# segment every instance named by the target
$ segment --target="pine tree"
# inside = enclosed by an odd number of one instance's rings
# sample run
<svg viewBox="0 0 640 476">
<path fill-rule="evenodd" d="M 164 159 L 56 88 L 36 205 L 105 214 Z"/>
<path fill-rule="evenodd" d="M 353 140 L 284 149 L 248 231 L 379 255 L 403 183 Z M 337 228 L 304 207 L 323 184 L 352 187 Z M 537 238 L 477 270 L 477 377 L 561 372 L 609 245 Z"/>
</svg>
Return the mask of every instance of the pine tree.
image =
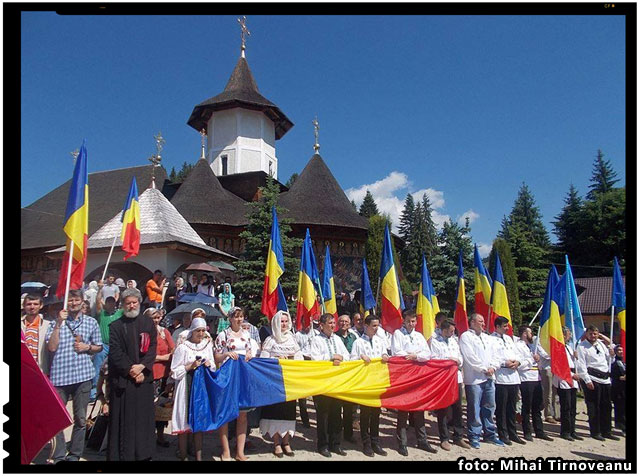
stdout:
<svg viewBox="0 0 640 476">
<path fill-rule="evenodd" d="M 368 189 L 359 210 L 359 214 L 364 217 L 369 218 L 376 215 L 380 215 L 378 209 L 374 199 L 370 191 Z"/>
<path fill-rule="evenodd" d="M 587 199 L 591 200 L 595 199 L 596 195 L 600 193 L 605 193 L 613 189 L 613 185 L 618 182 L 617 175 L 613 169 L 609 160 L 604 160 L 604 155 L 599 148 L 593 166 L 590 189 L 587 195 Z"/>
<path fill-rule="evenodd" d="M 467 218 L 464 227 L 450 220 L 444 223 L 441 231 L 438 236 L 437 253 L 427 258 L 428 265 L 441 310 L 450 312 L 451 317 L 457 298 L 456 294 L 458 277 L 458 261 L 460 252 L 462 252 L 464 273 L 466 285 L 467 308 L 471 309 L 473 293 L 469 283 L 473 283 L 473 246 L 470 234 L 469 220 Z"/>
<path fill-rule="evenodd" d="M 169 177 L 169 180 L 172 182 L 176 182 L 176 179 L 177 175 L 175 169 L 175 167 L 172 167 Z"/>
<path fill-rule="evenodd" d="M 415 205 L 413 197 L 411 194 L 407 194 L 405 201 L 403 210 L 400 215 L 398 231 L 399 236 L 404 240 L 407 245 L 410 241 L 410 234 L 413 224 L 415 208 Z"/>
<path fill-rule="evenodd" d="M 280 230 L 285 266 L 285 272 L 280 280 L 285 296 L 292 296 L 297 293 L 299 266 L 299 259 L 294 251 L 302 246 L 302 240 L 290 237 L 290 220 L 284 217 L 285 209 L 277 206 L 280 191 L 279 186 L 273 178 L 269 176 L 264 187 L 260 187 L 260 200 L 248 203 L 247 217 L 249 222 L 245 230 L 238 236 L 245 241 L 245 251 L 243 256 L 236 264 L 238 281 L 235 286 L 236 294 L 241 295 L 242 299 L 237 299 L 238 304 L 245 307 L 249 315 L 255 323 L 260 315 L 260 310 L 264 280 L 264 276 L 272 222 L 272 206 L 276 205 Z M 289 302 L 289 310 L 295 314 L 295 307 Z"/>
<path fill-rule="evenodd" d="M 382 248 L 384 240 L 384 235 L 385 225 L 388 225 L 390 230 L 392 229 L 392 223 L 389 215 L 375 215 L 369 218 L 369 225 L 367 235 L 367 240 L 365 246 L 365 253 L 372 290 L 376 294 L 382 254 Z M 395 263 L 399 263 L 394 241 L 392 236 L 391 240 Z M 399 279 L 403 278 L 399 271 Z"/>
<path fill-rule="evenodd" d="M 500 256 L 501 265 L 505 281 L 505 285 L 513 327 L 515 330 L 522 322 L 522 313 L 520 305 L 519 294 L 518 279 L 509 244 L 503 239 L 498 238 L 494 240 L 491 252 L 489 256 L 488 271 L 493 277 L 495 272 L 496 255 Z"/>
<path fill-rule="evenodd" d="M 354 211 L 358 212 L 358 209 L 356 204 L 354 200 L 352 198 L 351 202 L 350 202 L 354 210 Z"/>
<path fill-rule="evenodd" d="M 288 180 L 285 185 L 287 188 L 291 188 L 291 187 L 297 179 L 299 175 L 298 173 L 293 173 Z"/>
<path fill-rule="evenodd" d="M 430 202 L 425 193 L 420 201 L 415 205 L 413 216 L 411 220 L 411 227 L 408 233 L 408 244 L 403 251 L 401 258 L 404 273 L 410 284 L 417 286 L 419 282 L 421 274 L 422 256 L 424 255 L 429 263 L 439 252 L 438 241 L 438 233 L 432 218 L 432 210 Z"/>
<path fill-rule="evenodd" d="M 550 241 L 547 230 L 544 226 L 539 209 L 535 204 L 535 200 L 527 185 L 523 182 L 520 189 L 509 217 L 503 220 L 503 226 L 499 236 L 509 241 L 509 226 L 517 223 L 522 225 L 530 232 L 532 237 L 537 245 L 545 249 L 550 246 Z"/>
<path fill-rule="evenodd" d="M 584 239 L 582 227 L 584 222 L 583 215 L 583 204 L 576 188 L 571 183 L 568 193 L 564 200 L 565 204 L 560 214 L 555 217 L 555 221 L 553 222 L 554 232 L 558 239 L 555 247 L 556 256 L 553 260 L 561 263 L 565 254 L 569 255 L 573 263 L 581 263 L 583 254 L 581 243 Z"/>
</svg>

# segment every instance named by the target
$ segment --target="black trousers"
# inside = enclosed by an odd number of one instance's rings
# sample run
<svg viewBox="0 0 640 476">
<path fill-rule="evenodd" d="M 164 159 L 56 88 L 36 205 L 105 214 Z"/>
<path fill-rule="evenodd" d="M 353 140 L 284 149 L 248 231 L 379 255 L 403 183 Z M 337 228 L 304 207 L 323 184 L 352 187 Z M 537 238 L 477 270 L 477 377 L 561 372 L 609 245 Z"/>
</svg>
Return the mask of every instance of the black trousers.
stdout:
<svg viewBox="0 0 640 476">
<path fill-rule="evenodd" d="M 510 385 L 496 384 L 495 389 L 496 410 L 495 415 L 499 439 L 514 439 L 517 437 L 516 416 L 516 405 L 519 385 Z"/>
<path fill-rule="evenodd" d="M 364 447 L 369 447 L 372 445 L 379 445 L 379 424 L 381 409 L 377 407 L 370 407 L 362 405 L 360 407 L 360 429 L 361 439 Z"/>
<path fill-rule="evenodd" d="M 604 436 L 611 434 L 611 409 L 610 384 L 601 384 L 593 381 L 594 389 L 590 390 L 582 380 L 581 382 L 582 388 L 585 396 L 585 400 L 587 407 L 589 426 L 591 436 L 600 435 Z"/>
<path fill-rule="evenodd" d="M 576 409 L 576 402 L 577 390 L 576 388 L 566 389 L 557 388 L 557 393 L 559 397 L 560 405 L 560 414 L 561 426 L 560 431 L 562 436 L 569 436 L 575 434 L 576 431 L 575 426 L 577 410 Z"/>
<path fill-rule="evenodd" d="M 626 383 L 622 385 L 612 385 L 611 390 L 611 395 L 614 406 L 614 419 L 616 428 L 626 431 Z"/>
<path fill-rule="evenodd" d="M 520 383 L 520 388 L 522 400 L 522 427 L 524 435 L 532 435 L 531 424 L 531 420 L 533 423 L 533 429 L 537 437 L 543 436 L 544 432 L 542 417 L 542 412 L 544 408 L 542 385 L 541 381 L 528 381 Z"/>
<path fill-rule="evenodd" d="M 342 401 L 322 395 L 313 397 L 316 406 L 317 424 L 317 449 L 320 451 L 326 449 L 334 449 L 340 446 L 342 425 L 341 424 L 341 417 Z"/>
<path fill-rule="evenodd" d="M 298 399 L 298 403 L 300 412 L 300 417 L 302 422 L 308 424 L 309 424 L 309 418 L 307 408 L 307 403 L 306 398 L 300 398 L 302 399 Z"/>
<path fill-rule="evenodd" d="M 407 446 L 407 420 L 414 429 L 418 443 L 422 443 L 427 441 L 427 435 L 424 416 L 424 411 L 407 412 L 405 411 L 397 411 L 397 421 L 396 436 L 397 440 L 400 445 Z"/>
<path fill-rule="evenodd" d="M 343 434 L 344 439 L 351 439 L 353 436 L 353 418 L 354 404 L 350 402 L 342 401 L 342 412 Z"/>
<path fill-rule="evenodd" d="M 459 441 L 463 439 L 464 434 L 462 418 L 462 399 L 463 383 L 458 383 L 458 400 L 450 406 L 436 411 L 439 436 L 441 442 L 447 441 L 451 438 L 449 426 L 451 422 L 453 429 L 453 441 Z"/>
</svg>

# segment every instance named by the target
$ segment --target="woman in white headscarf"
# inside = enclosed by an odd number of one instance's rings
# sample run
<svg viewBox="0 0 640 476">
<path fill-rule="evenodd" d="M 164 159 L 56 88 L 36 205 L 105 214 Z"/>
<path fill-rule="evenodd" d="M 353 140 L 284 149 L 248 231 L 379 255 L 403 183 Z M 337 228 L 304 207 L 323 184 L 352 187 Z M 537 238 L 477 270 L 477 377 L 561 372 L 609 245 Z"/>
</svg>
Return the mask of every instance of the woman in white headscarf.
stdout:
<svg viewBox="0 0 640 476">
<path fill-rule="evenodd" d="M 187 454 L 187 433 L 193 432 L 188 422 L 188 406 L 191 383 L 193 372 L 198 366 L 203 365 L 210 367 L 214 366 L 213 345 L 211 338 L 207 336 L 205 319 L 196 316 L 191 323 L 187 339 L 176 347 L 171 364 L 171 376 L 175 381 L 174 402 L 172 418 L 172 434 L 178 434 L 179 456 L 181 460 L 186 460 Z M 202 432 L 196 432 L 194 436 L 195 457 L 199 462 L 202 458 Z"/>
<path fill-rule="evenodd" d="M 89 301 L 90 315 L 95 316 L 97 315 L 96 304 L 96 299 L 99 289 L 97 282 L 95 280 L 90 282 L 88 288 L 84 293 L 84 299 Z"/>
<path fill-rule="evenodd" d="M 272 436 L 274 443 L 273 454 L 280 459 L 283 455 L 294 456 L 289 443 L 290 439 L 295 433 L 296 401 L 291 401 L 263 407 L 260 424 L 260 430 L 263 436 Z M 264 341 L 260 356 L 262 358 L 269 358 L 303 360 L 303 355 L 292 331 L 292 323 L 289 313 L 282 311 L 278 311 L 271 320 L 272 335 Z"/>
</svg>

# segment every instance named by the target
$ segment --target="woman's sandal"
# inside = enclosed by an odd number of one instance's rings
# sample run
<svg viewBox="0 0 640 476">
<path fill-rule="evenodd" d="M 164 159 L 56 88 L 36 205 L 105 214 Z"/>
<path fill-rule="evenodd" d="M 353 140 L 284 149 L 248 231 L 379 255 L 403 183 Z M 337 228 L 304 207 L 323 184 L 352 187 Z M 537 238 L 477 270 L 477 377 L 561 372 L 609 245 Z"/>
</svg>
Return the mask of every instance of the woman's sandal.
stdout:
<svg viewBox="0 0 640 476">
<path fill-rule="evenodd" d="M 294 451 L 292 451 L 289 445 L 284 445 L 283 448 L 283 452 L 285 456 L 291 457 L 295 456 L 295 455 Z M 287 448 L 289 448 L 288 452 L 287 449 Z"/>
<path fill-rule="evenodd" d="M 272 452 L 277 458 L 282 458 L 284 454 L 282 450 L 282 448 L 280 448 L 281 450 L 282 451 L 278 452 L 275 450 L 281 446 L 282 445 L 274 445 L 274 448 Z"/>
</svg>

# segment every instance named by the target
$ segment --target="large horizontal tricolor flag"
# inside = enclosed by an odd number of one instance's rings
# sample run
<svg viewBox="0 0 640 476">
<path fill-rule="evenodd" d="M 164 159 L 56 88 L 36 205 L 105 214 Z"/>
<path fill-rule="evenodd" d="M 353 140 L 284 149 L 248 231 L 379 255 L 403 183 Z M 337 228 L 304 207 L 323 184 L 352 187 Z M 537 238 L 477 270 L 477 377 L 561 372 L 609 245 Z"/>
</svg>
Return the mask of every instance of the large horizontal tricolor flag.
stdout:
<svg viewBox="0 0 640 476">
<path fill-rule="evenodd" d="M 458 278 L 456 300 L 454 314 L 454 322 L 458 335 L 460 335 L 468 329 L 468 321 L 466 305 L 465 287 L 464 272 L 462 258 L 462 250 L 459 254 L 458 273 Z"/>
<path fill-rule="evenodd" d="M 334 315 L 336 318 L 336 326 L 338 316 L 336 299 L 335 288 L 330 255 L 330 249 L 327 244 L 325 255 L 324 267 L 322 285 L 322 295 L 324 302 L 325 312 Z"/>
<path fill-rule="evenodd" d="M 562 328 L 563 324 L 560 315 L 560 311 L 564 306 L 559 291 L 566 284 L 561 280 L 557 281 L 557 272 L 552 264 L 548 277 L 545 297 L 541 314 L 539 337 L 539 343 L 551 358 L 551 370 L 554 375 L 572 385 L 572 378 L 567 356 Z"/>
<path fill-rule="evenodd" d="M 492 281 L 490 276 L 483 264 L 478 251 L 477 245 L 474 245 L 474 292 L 475 300 L 474 309 L 476 313 L 480 314 L 484 317 L 487 324 L 491 320 L 490 309 L 490 303 L 492 288 Z"/>
<path fill-rule="evenodd" d="M 393 357 L 385 365 L 378 357 L 367 364 L 360 360 L 342 362 L 338 367 L 327 361 L 314 361 L 256 358 L 249 361 L 228 359 L 219 370 L 214 371 L 202 366 L 196 369 L 192 382 L 188 420 L 194 432 L 215 430 L 227 422 L 237 418 L 240 408 L 258 407 L 318 395 L 324 395 L 366 406 L 392 408 L 404 411 L 430 411 L 448 407 L 458 399 L 457 374 L 457 364 L 450 360 L 431 360 L 421 363 L 407 360 L 402 357 Z"/>
<path fill-rule="evenodd" d="M 509 327 L 507 333 L 511 336 L 513 336 L 512 320 L 511 319 L 506 288 L 500 260 L 498 252 L 496 254 L 496 260 L 494 274 L 494 279 L 491 297 L 491 316 L 489 320 L 489 331 L 491 334 L 494 330 L 494 320 L 499 316 L 507 318 Z"/>
<path fill-rule="evenodd" d="M 612 305 L 619 321 L 620 327 L 620 342 L 623 349 L 623 359 L 626 363 L 626 300 L 625 289 L 620 268 L 618 262 L 617 257 L 614 257 L 613 279 L 612 296 Z"/>
<path fill-rule="evenodd" d="M 369 315 L 371 310 L 375 308 L 376 303 L 375 298 L 372 291 L 370 283 L 369 275 L 365 258 L 363 258 L 362 263 L 361 292 L 359 306 L 360 304 L 359 312 L 363 318 Z"/>
<path fill-rule="evenodd" d="M 394 261 L 390 235 L 388 224 L 386 222 L 382 253 L 379 278 L 380 278 L 382 295 L 381 300 L 381 319 L 382 327 L 387 331 L 392 333 L 403 325 L 402 312 L 404 309 L 404 303 Z"/>
<path fill-rule="evenodd" d="M 302 248 L 298 288 L 296 319 L 296 326 L 297 330 L 308 327 L 313 317 L 319 314 L 319 308 L 315 283 L 319 282 L 318 272 L 312 246 L 309 230 L 307 229 Z"/>
<path fill-rule="evenodd" d="M 284 272 L 284 259 L 275 204 L 272 208 L 272 225 L 265 272 L 265 277 L 261 307 L 261 312 L 270 320 L 279 310 L 288 311 L 286 301 L 279 279 Z"/>
<path fill-rule="evenodd" d="M 86 145 L 84 139 L 79 154 L 76 160 L 68 198 L 63 229 L 67 237 L 66 250 L 64 254 L 56 293 L 57 297 L 63 297 L 67 289 L 67 279 L 70 260 L 71 262 L 71 271 L 69 285 L 69 289 L 80 289 L 83 281 L 87 257 L 89 201 L 88 169 Z"/>
<path fill-rule="evenodd" d="M 123 211 L 121 219 L 122 225 L 121 237 L 122 243 L 122 248 L 125 253 L 124 260 L 132 256 L 138 256 L 140 245 L 140 211 L 137 185 L 135 175 L 132 180 L 129 192 Z"/>
<path fill-rule="evenodd" d="M 564 307 L 560 312 L 565 316 L 560 318 L 566 327 L 572 330 L 572 347 L 575 348 L 575 344 L 581 337 L 585 331 L 585 327 L 580 307 L 575 283 L 567 255 L 565 255 L 565 272 L 563 276 L 564 282 Z"/>
<path fill-rule="evenodd" d="M 430 339 L 435 331 L 435 316 L 439 311 L 439 305 L 428 269 L 425 256 L 423 256 L 421 271 L 421 281 L 419 287 L 416 305 L 416 310 L 417 322 L 416 329 L 424 335 L 426 339 Z"/>
</svg>

